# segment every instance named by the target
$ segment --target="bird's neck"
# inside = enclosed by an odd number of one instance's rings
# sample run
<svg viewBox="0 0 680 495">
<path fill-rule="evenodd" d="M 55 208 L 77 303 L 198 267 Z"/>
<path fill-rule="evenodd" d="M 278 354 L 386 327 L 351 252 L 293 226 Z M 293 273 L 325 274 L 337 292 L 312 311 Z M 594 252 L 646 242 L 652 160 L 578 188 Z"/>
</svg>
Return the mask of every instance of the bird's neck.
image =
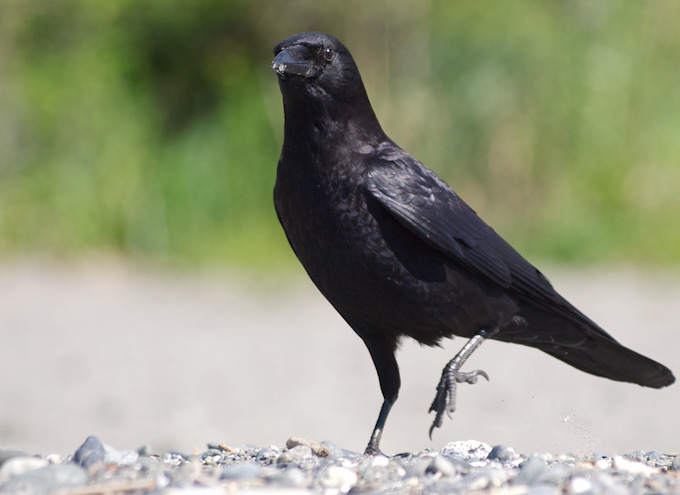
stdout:
<svg viewBox="0 0 680 495">
<path fill-rule="evenodd" d="M 378 121 L 363 86 L 342 101 L 334 100 L 321 105 L 317 100 L 304 98 L 296 98 L 288 101 L 284 100 L 285 112 L 285 135 L 289 145 L 298 146 L 293 144 L 305 139 L 307 147 L 317 145 L 325 147 L 330 143 L 334 145 L 343 145 L 349 149 L 358 148 L 367 145 L 376 146 L 387 138 Z"/>
</svg>

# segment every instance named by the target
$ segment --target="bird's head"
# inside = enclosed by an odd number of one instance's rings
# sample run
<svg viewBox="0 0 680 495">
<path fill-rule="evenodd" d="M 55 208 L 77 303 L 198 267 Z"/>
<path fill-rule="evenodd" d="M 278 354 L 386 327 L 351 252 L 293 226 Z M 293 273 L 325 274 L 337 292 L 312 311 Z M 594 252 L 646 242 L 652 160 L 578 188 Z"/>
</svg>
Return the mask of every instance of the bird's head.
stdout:
<svg viewBox="0 0 680 495">
<path fill-rule="evenodd" d="M 296 90 L 306 88 L 333 94 L 346 92 L 357 84 L 362 84 L 357 67 L 349 51 L 340 41 L 330 35 L 314 32 L 306 32 L 288 38 L 279 43 L 274 50 L 275 58 L 272 63 L 272 67 L 277 73 L 281 82 L 282 89 L 287 86 L 295 86 Z"/>
<path fill-rule="evenodd" d="M 272 67 L 277 73 L 287 116 L 298 118 L 306 114 L 314 117 L 329 118 L 329 121 L 347 122 L 357 119 L 363 120 L 367 129 L 374 128 L 377 132 L 381 132 L 367 96 L 359 71 L 349 50 L 337 39 L 327 34 L 315 32 L 306 32 L 289 37 L 275 46 Z"/>
</svg>

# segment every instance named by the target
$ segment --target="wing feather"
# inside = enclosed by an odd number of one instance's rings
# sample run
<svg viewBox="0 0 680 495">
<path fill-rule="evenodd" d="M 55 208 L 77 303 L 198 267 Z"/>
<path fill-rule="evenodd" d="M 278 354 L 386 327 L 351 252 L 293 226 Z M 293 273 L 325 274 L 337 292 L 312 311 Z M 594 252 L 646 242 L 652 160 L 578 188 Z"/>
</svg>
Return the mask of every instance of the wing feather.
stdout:
<svg viewBox="0 0 680 495">
<path fill-rule="evenodd" d="M 555 313 L 579 325 L 583 325 L 606 338 L 610 336 L 558 294 L 544 275 L 524 258 L 486 223 L 439 177 L 406 152 L 390 143 L 381 145 L 369 165 L 367 188 L 373 197 L 403 225 L 430 245 L 473 273 L 482 276 L 526 301 Z"/>
</svg>

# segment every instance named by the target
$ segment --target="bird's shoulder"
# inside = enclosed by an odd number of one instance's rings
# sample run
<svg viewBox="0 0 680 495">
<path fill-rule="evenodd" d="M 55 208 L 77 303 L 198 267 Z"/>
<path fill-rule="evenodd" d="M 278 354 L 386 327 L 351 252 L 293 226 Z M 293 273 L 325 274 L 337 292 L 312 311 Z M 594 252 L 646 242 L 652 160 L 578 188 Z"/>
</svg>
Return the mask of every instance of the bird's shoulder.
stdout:
<svg viewBox="0 0 680 495">
<path fill-rule="evenodd" d="M 368 159 L 365 187 L 379 202 L 404 223 L 439 249 L 456 256 L 464 256 L 463 248 L 473 248 L 478 247 L 480 240 L 496 234 L 440 177 L 411 155 L 404 151 L 390 140 L 374 148 Z"/>
</svg>

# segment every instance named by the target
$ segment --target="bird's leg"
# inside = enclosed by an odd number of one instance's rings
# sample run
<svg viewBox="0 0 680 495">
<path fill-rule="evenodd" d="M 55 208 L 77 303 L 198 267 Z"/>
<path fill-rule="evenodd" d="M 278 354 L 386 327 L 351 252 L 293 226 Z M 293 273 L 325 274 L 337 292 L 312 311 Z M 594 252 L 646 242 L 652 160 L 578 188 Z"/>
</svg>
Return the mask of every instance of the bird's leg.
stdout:
<svg viewBox="0 0 680 495">
<path fill-rule="evenodd" d="M 456 392 L 458 383 L 468 383 L 472 384 L 476 383 L 479 375 L 489 380 L 487 373 L 482 370 L 477 370 L 470 372 L 461 372 L 460 369 L 473 352 L 488 338 L 498 331 L 488 332 L 482 329 L 478 334 L 472 337 L 456 355 L 453 359 L 449 361 L 443 370 L 441 379 L 437 387 L 437 394 L 430 407 L 429 412 L 436 411 L 436 415 L 429 432 L 430 440 L 432 437 L 432 433 L 435 427 L 440 427 L 443 423 L 443 413 L 446 411 L 449 416 L 456 410 Z"/>
<path fill-rule="evenodd" d="M 381 455 L 382 453 L 379 448 L 380 441 L 387 417 L 392 407 L 393 403 L 387 400 L 384 400 L 379 415 L 378 419 L 368 444 L 365 450 L 365 455 Z"/>
</svg>

